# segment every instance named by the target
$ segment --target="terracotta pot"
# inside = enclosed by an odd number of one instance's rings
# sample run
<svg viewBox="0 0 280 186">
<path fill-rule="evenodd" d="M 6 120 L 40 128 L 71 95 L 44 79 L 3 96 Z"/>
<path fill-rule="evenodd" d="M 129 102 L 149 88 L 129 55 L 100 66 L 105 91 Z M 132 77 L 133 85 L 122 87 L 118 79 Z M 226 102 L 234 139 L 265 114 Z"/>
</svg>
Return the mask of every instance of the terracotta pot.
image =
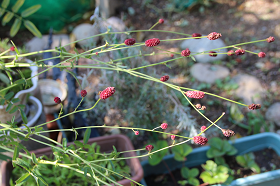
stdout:
<svg viewBox="0 0 280 186">
<path fill-rule="evenodd" d="M 54 130 L 59 128 L 56 121 L 52 122 L 49 121 L 51 121 L 55 119 L 54 115 L 52 114 L 46 114 L 46 122 L 51 122 L 49 123 L 47 123 L 47 128 L 50 130 Z M 49 135 L 50 138 L 56 141 L 57 141 L 58 132 L 50 132 Z"/>
<path fill-rule="evenodd" d="M 113 151 L 113 147 L 111 146 L 116 146 L 117 151 L 122 151 L 134 150 L 134 148 L 129 138 L 123 135 L 112 135 L 108 136 L 105 136 L 93 138 L 89 139 L 88 144 L 91 144 L 95 142 L 100 146 L 100 152 L 109 152 Z M 133 158 L 131 159 L 127 159 L 126 162 L 127 164 L 130 168 L 132 177 L 130 178 L 133 180 L 137 182 L 141 182 L 140 181 L 143 177 L 143 171 L 142 167 L 138 158 Z M 7 161 L 3 161 L 1 167 L 2 178 L 2 182 L 1 186 L 10 186 L 9 182 L 12 172 L 13 168 L 12 163 L 11 161 L 5 162 Z M 39 149 L 34 151 L 30 151 L 30 153 L 34 152 L 35 153 L 37 157 L 44 155 L 48 155 L 52 154 L 52 150 L 50 146 L 45 148 Z M 127 179 L 123 179 L 123 180 L 118 181 L 118 183 L 124 186 L 131 186 L 130 181 L 131 183 L 131 181 Z M 129 152 L 122 154 L 126 157 L 136 156 L 136 153 L 133 151 Z M 68 145 L 75 144 L 73 143 L 69 143 Z"/>
</svg>

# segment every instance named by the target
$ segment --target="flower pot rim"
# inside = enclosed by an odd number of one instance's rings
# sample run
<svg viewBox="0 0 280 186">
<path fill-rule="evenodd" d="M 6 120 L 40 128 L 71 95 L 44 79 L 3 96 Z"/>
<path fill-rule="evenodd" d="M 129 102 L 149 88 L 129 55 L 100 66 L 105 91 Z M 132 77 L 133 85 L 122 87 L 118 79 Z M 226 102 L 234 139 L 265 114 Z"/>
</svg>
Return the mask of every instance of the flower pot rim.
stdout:
<svg viewBox="0 0 280 186">
<path fill-rule="evenodd" d="M 238 149 L 238 153 L 235 155 L 247 154 L 245 153 L 261 150 L 267 148 L 272 148 L 280 157 L 280 135 L 270 132 L 264 132 L 266 133 L 261 133 L 253 135 L 240 138 L 229 142 Z M 229 186 L 243 186 L 247 185 L 258 184 L 258 186 L 267 186 L 268 182 L 277 182 L 277 185 L 273 184 L 269 184 L 269 186 L 278 186 L 280 181 L 280 169 L 276 169 L 278 170 L 271 171 L 250 176 L 243 178 L 239 178 L 233 181 Z M 203 147 L 199 147 L 194 149 L 187 157 L 187 161 L 185 162 L 185 166 L 192 167 L 200 165 L 208 160 L 206 155 L 206 151 L 211 147 L 209 146 L 205 146 Z M 167 164 L 176 166 L 175 168 L 169 167 L 171 171 L 182 167 L 182 162 L 177 162 L 174 158 L 174 154 L 169 154 L 171 155 L 166 155 L 163 159 Z M 144 170 L 144 177 L 151 175 L 155 170 L 149 170 L 154 168 L 149 164 L 147 160 L 140 162 Z M 161 171 L 162 174 L 167 169 L 163 166 L 159 166 L 161 163 L 158 165 L 156 165 L 154 169 Z M 147 185 L 144 178 L 140 182 L 145 186 Z M 220 186 L 223 184 L 219 184 Z M 256 143 L 253 145 L 251 144 Z M 158 173 L 153 174 L 159 174 Z"/>
</svg>

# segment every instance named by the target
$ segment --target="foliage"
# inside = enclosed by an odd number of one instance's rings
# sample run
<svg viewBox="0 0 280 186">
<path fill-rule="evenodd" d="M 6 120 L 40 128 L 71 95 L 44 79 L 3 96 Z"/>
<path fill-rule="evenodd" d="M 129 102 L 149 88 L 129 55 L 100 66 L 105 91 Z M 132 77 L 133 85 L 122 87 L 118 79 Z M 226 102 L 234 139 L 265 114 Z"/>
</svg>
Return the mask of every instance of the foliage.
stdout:
<svg viewBox="0 0 280 186">
<path fill-rule="evenodd" d="M 35 65 L 41 67 L 46 67 L 48 71 L 53 68 L 59 68 L 66 71 L 70 68 L 83 68 L 102 71 L 98 87 L 94 87 L 98 91 L 110 86 L 115 94 L 104 101 L 100 96 L 87 102 L 87 108 L 77 110 L 80 104 L 71 112 L 59 115 L 54 121 L 68 116 L 72 116 L 78 112 L 94 111 L 102 113 L 111 108 L 122 110 L 128 125 L 120 127 L 101 125 L 95 125 L 57 130 L 72 132 L 77 135 L 77 130 L 87 128 L 83 142 L 75 142 L 77 148 L 68 145 L 65 138 L 61 144 L 41 134 L 51 132 L 43 129 L 46 122 L 34 127 L 19 128 L 14 123 L 14 119 L 6 123 L 0 122 L 1 129 L 0 134 L 0 148 L 13 153 L 12 163 L 19 166 L 28 171 L 17 180 L 17 184 L 22 184 L 32 177 L 39 183 L 47 184 L 45 177 L 50 176 L 51 172 L 47 171 L 45 176 L 41 168 L 54 170 L 51 168 L 72 170 L 76 173 L 87 175 L 96 185 L 117 184 L 116 177 L 124 177 L 128 179 L 122 171 L 127 168 L 119 168 L 113 162 L 124 159 L 155 156 L 155 163 L 159 162 L 166 153 L 166 149 L 173 147 L 176 159 L 182 161 L 192 148 L 185 146 L 179 146 L 194 139 L 190 136 L 198 135 L 199 128 L 190 114 L 191 107 L 197 110 L 185 93 L 189 90 L 196 91 L 195 89 L 177 85 L 171 81 L 163 82 L 158 79 L 163 75 L 157 73 L 156 68 L 149 68 L 159 65 L 165 65 L 168 69 L 170 63 L 183 58 L 180 52 L 175 52 L 171 49 L 158 47 L 150 48 L 151 53 L 140 49 L 146 45 L 138 42 L 131 46 L 125 46 L 124 40 L 130 33 L 139 31 L 128 31 L 113 33 L 109 28 L 106 32 L 97 35 L 105 38 L 100 46 L 93 47 L 83 52 L 72 53 L 65 50 L 64 45 L 58 48 L 40 51 L 40 53 L 53 52 L 57 56 L 50 59 L 60 58 L 61 62 L 55 65 L 44 65 L 43 61 L 51 59 L 38 60 L 31 64 L 23 63 L 17 59 L 37 54 L 39 52 L 21 53 L 14 44 L 15 54 L 3 55 L 11 51 L 9 50 L 0 53 L 1 65 L 2 70 L 18 68 Z M 113 147 L 114 151 L 108 154 L 98 153 L 86 144 L 89 138 L 91 128 L 117 128 L 127 130 L 128 134 L 134 135 L 135 130 L 140 131 L 145 131 L 146 134 L 151 133 L 155 136 L 159 133 L 170 136 L 174 134 L 168 131 L 175 125 L 181 135 L 175 134 L 176 140 L 171 146 L 164 142 L 154 143 L 156 151 L 149 148 L 147 153 L 145 148 L 133 150 L 142 155 L 127 157 L 119 157 L 123 152 L 119 152 Z M 228 143 L 218 138 L 209 139 L 210 148 L 206 155 L 215 159 L 216 163 L 209 161 L 202 166 L 205 170 L 200 177 L 207 183 L 217 183 L 226 181 L 229 176 L 229 169 L 224 165 L 223 155 L 234 155 L 237 150 Z M 20 142 L 22 140 L 31 140 L 52 147 L 55 159 L 47 159 L 47 157 L 37 157 L 29 152 Z M 152 30 L 158 22 L 148 30 L 141 30 L 141 32 L 159 32 L 176 35 L 176 39 L 167 39 L 161 38 L 163 42 L 176 41 L 186 39 L 193 39 L 192 35 L 188 34 L 162 30 Z M 144 56 L 161 55 L 163 51 L 167 56 L 174 55 L 171 59 L 152 64 L 145 60 Z M 12 81 L 14 84 L 0 90 L 0 94 L 11 88 L 24 84 L 29 79 L 22 75 L 22 81 Z M 208 92 L 204 92 L 207 96 L 213 96 L 248 108 L 247 105 Z M 218 122 L 226 113 L 222 113 L 220 117 L 213 121 L 200 112 L 202 116 L 210 122 L 209 128 L 215 126 L 219 128 Z M 75 63 L 79 58 L 92 59 L 96 62 L 95 64 L 81 65 Z M 184 174 L 188 181 L 193 178 L 195 171 L 185 169 Z M 153 130 L 165 121 L 171 127 L 163 130 Z M 1 13 L 5 12 L 10 0 L 4 0 L 1 5 Z M 15 15 L 16 10 L 13 6 L 13 12 L 5 15 L 5 22 Z M 24 20 L 25 26 L 37 33 L 30 22 Z M 12 97 L 12 92 L 4 95 L 4 102 Z M 34 137 L 43 138 L 54 144 L 49 144 Z M 189 57 L 192 58 L 200 53 L 192 52 Z M 181 101 L 183 97 L 189 103 L 182 105 Z M 237 46 L 241 47 L 252 42 L 245 42 Z M 266 42 L 265 38 L 252 43 Z M 233 44 L 222 48 L 232 49 Z M 75 163 L 70 165 L 71 158 Z M 24 158 L 32 159 L 32 163 Z M 37 73 L 38 76 L 45 71 Z M 139 184 L 132 180 L 133 184 Z M 22 154 L 21 150 L 27 152 Z M 119 37 L 120 33 L 124 37 Z M 107 58 L 102 58 L 107 54 Z"/>
<path fill-rule="evenodd" d="M 24 4 L 25 0 L 17 0 L 17 2 L 12 6 L 11 10 L 9 10 L 7 9 L 10 3 L 10 0 L 3 0 L 1 4 L 0 11 L 0 18 L 3 14 L 4 16 L 2 20 L 2 25 L 4 26 L 11 21 L 13 17 L 15 17 L 14 22 L 10 30 L 10 36 L 13 37 L 16 35 L 20 28 L 23 21 L 23 25 L 34 35 L 41 38 L 42 36 L 40 32 L 32 22 L 26 19 L 25 18 L 33 14 L 42 7 L 40 6 L 42 5 L 35 5 L 24 10 L 24 12 L 23 10 L 19 16 L 17 13 L 18 11 L 21 7 Z"/>
<path fill-rule="evenodd" d="M 209 160 L 205 162 L 207 163 L 200 166 L 202 166 L 202 167 L 205 171 L 201 173 L 200 177 L 203 181 L 205 183 L 211 184 L 220 183 L 225 183 L 229 176 L 228 172 L 228 168 L 222 165 L 220 165 L 218 166 L 214 161 L 210 160 Z"/>
<path fill-rule="evenodd" d="M 190 168 L 184 167 L 181 170 L 181 174 L 183 178 L 188 179 L 186 180 L 182 180 L 177 182 L 181 185 L 184 185 L 188 183 L 189 184 L 196 186 L 199 185 L 199 180 L 195 178 L 198 176 L 199 172 L 200 171 L 196 168 L 188 169 Z"/>
<path fill-rule="evenodd" d="M 171 149 L 173 154 L 174 154 L 174 159 L 178 161 L 186 161 L 186 156 L 192 152 L 192 147 L 187 144 L 183 144 L 179 146 L 175 146 L 171 148 L 173 149 Z"/>
<path fill-rule="evenodd" d="M 160 163 L 165 155 L 168 153 L 168 149 L 165 149 L 153 155 L 151 159 L 150 157 L 149 160 L 148 159 L 150 165 L 154 166 Z M 155 143 L 157 144 L 151 144 L 155 147 L 154 150 L 159 150 L 167 146 L 168 146 L 168 145 L 167 141 L 163 140 L 160 140 Z"/>
<path fill-rule="evenodd" d="M 47 164 L 41 164 L 37 165 L 30 159 L 24 158 L 20 160 L 29 166 L 16 166 L 13 171 L 13 177 L 10 181 L 11 185 L 13 185 L 15 181 L 22 177 L 26 177 L 26 167 L 28 172 L 34 173 L 45 178 L 49 178 L 44 181 L 51 185 L 67 185 L 71 184 L 82 185 L 96 185 L 93 181 L 87 177 L 86 172 L 91 172 L 88 166 L 83 165 L 79 168 L 85 172 L 84 175 L 77 172 L 73 170 L 64 168 L 58 170 L 55 165 Z M 73 145 L 69 146 L 69 149 L 80 152 L 81 152 L 80 157 L 87 161 L 91 161 L 99 159 L 104 159 L 109 158 L 114 156 L 114 153 L 107 155 L 100 153 L 100 147 L 96 143 L 90 144 L 92 145 L 87 144 L 85 145 L 78 141 L 73 142 L 79 147 L 77 148 Z M 118 173 L 128 175 L 130 171 L 124 160 L 119 160 L 115 161 L 99 161 L 97 171 L 104 171 L 106 167 L 109 170 L 113 170 Z M 54 156 L 49 157 L 45 155 L 39 158 L 40 160 L 51 161 L 56 160 L 57 163 L 74 164 L 82 164 L 82 161 L 80 159 L 72 157 L 54 150 Z M 114 174 L 107 170 L 105 175 L 116 181 L 121 180 L 122 176 Z M 37 185 L 35 179 L 27 177 L 30 179 L 24 180 L 25 184 L 31 186 Z M 105 176 L 101 180 L 106 181 Z M 42 181 L 40 179 L 39 183 Z"/>
<path fill-rule="evenodd" d="M 254 158 L 255 158 L 253 153 L 247 153 L 247 154 L 236 156 L 236 159 L 237 163 L 241 165 L 242 167 L 250 169 L 254 172 L 256 173 L 260 173 L 260 168 L 256 163 L 254 160 Z"/>
</svg>

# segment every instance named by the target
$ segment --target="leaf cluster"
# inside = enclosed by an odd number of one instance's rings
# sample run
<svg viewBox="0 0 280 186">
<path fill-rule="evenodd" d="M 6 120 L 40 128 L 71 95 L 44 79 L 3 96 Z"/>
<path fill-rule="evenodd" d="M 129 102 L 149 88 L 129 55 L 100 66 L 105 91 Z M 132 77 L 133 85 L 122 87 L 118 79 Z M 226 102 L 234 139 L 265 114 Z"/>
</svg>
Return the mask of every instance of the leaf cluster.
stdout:
<svg viewBox="0 0 280 186">
<path fill-rule="evenodd" d="M 205 183 L 211 184 L 220 183 L 225 183 L 229 176 L 228 172 L 228 168 L 226 166 L 220 165 L 218 166 L 214 161 L 210 160 L 206 161 L 206 164 L 201 165 L 202 167 L 205 171 L 201 173 L 200 177 L 203 181 Z"/>
<path fill-rule="evenodd" d="M 182 180 L 178 181 L 178 184 L 183 185 L 187 184 L 187 183 L 192 185 L 197 186 L 199 185 L 199 181 L 196 177 L 198 176 L 199 172 L 200 171 L 196 168 L 188 169 L 190 168 L 184 167 L 181 170 L 181 174 L 183 178 L 188 179 L 186 180 Z"/>
<path fill-rule="evenodd" d="M 255 158 L 253 153 L 249 153 L 247 154 L 236 156 L 236 160 L 238 164 L 245 168 L 250 169 L 254 172 L 256 173 L 260 173 L 260 168 L 256 163 L 254 159 Z"/>
<path fill-rule="evenodd" d="M 26 0 L 17 0 L 17 2 L 12 6 L 11 10 L 7 10 L 8 7 L 10 3 L 10 0 L 3 0 L 1 4 L 0 11 L 0 17 L 4 15 L 3 19 L 2 20 L 2 25 L 4 26 L 11 21 L 14 16 L 15 18 L 13 24 L 10 30 L 10 36 L 13 37 L 16 35 L 20 28 L 22 24 L 35 36 L 40 38 L 43 36 L 42 35 L 35 25 L 30 21 L 26 19 L 29 16 L 33 14 L 41 8 L 41 5 L 35 5 L 26 9 L 21 12 L 21 14 L 18 14 L 19 9 L 21 8 L 25 1 Z"/>
<path fill-rule="evenodd" d="M 89 162 L 91 161 L 103 159 L 112 158 L 119 154 L 115 149 L 112 153 L 106 154 L 100 152 L 100 146 L 95 143 L 91 144 L 84 144 L 79 141 L 74 141 L 75 145 L 71 145 L 66 148 L 66 140 L 64 140 L 63 145 L 65 150 L 72 150 L 76 152 L 80 157 L 80 158 L 73 157 L 61 152 L 53 148 L 53 155 L 49 156 L 43 155 L 38 160 L 33 154 L 32 159 L 21 158 L 23 159 L 18 158 L 13 162 L 20 166 L 15 166 L 15 167 L 12 173 L 12 177 L 10 181 L 11 186 L 15 183 L 24 183 L 27 185 L 33 186 L 37 185 L 37 181 L 41 185 L 47 185 L 45 184 L 54 185 L 94 185 L 97 183 L 92 179 L 88 179 L 87 174 L 88 172 L 92 176 L 94 174 L 102 180 L 107 181 L 108 180 L 96 172 L 93 173 L 92 169 L 87 165 L 83 163 L 82 158 L 83 159 Z M 95 169 L 101 172 L 105 172 L 105 176 L 110 178 L 116 182 L 124 178 L 119 174 L 129 176 L 130 169 L 126 164 L 125 160 L 117 160 L 115 161 L 98 161 L 95 166 Z M 54 162 L 66 164 L 76 164 L 75 168 L 84 172 L 84 174 L 79 173 L 73 169 L 69 169 L 61 167 L 59 168 L 51 164 L 46 164 L 38 163 L 40 159 Z M 118 174 L 115 174 L 107 170 L 108 169 Z M 28 179 L 32 177 L 32 176 L 36 179 Z M 43 177 L 48 179 L 44 181 Z"/>
</svg>

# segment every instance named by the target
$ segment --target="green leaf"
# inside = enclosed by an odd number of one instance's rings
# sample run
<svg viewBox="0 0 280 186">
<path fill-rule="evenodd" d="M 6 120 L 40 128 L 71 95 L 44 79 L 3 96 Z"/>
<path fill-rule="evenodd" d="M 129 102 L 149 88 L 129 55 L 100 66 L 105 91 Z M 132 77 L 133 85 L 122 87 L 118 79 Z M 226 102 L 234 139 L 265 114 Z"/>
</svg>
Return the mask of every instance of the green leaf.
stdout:
<svg viewBox="0 0 280 186">
<path fill-rule="evenodd" d="M 225 165 L 226 163 L 224 158 L 222 157 L 215 157 L 214 160 L 217 165 Z"/>
<path fill-rule="evenodd" d="M 196 60 L 192 55 L 190 56 L 193 61 L 197 61 Z"/>
<path fill-rule="evenodd" d="M 174 158 L 176 161 L 185 161 L 185 157 L 181 156 L 181 154 L 177 153 L 175 153 Z"/>
<path fill-rule="evenodd" d="M 91 133 L 91 129 L 89 128 L 87 128 L 85 134 L 84 135 L 84 139 L 83 140 L 84 144 L 87 144 L 88 141 Z"/>
<path fill-rule="evenodd" d="M 246 161 L 244 156 L 240 155 L 235 157 L 237 158 L 236 159 L 237 163 L 244 167 L 246 165 Z"/>
<path fill-rule="evenodd" d="M 183 178 L 188 179 L 190 176 L 189 171 L 190 171 L 187 167 L 183 167 L 182 169 L 181 167 L 181 174 Z"/>
<path fill-rule="evenodd" d="M 0 101 L 0 105 L 4 105 L 5 103 L 5 99 L 1 99 Z"/>
<path fill-rule="evenodd" d="M 15 13 L 17 13 L 20 8 L 24 3 L 25 0 L 18 0 L 14 5 L 12 8 L 12 11 Z"/>
<path fill-rule="evenodd" d="M 27 181 L 30 177 L 30 173 L 29 172 L 23 175 L 17 180 L 16 179 L 16 184 L 19 184 L 23 182 L 23 183 Z"/>
<path fill-rule="evenodd" d="M 23 121 L 26 125 L 28 122 L 26 115 L 22 109 L 20 109 L 20 113 Z"/>
<path fill-rule="evenodd" d="M 13 102 L 14 104 L 20 101 L 20 99 L 18 98 L 14 98 L 10 101 Z"/>
<path fill-rule="evenodd" d="M 17 105 L 16 107 L 15 105 L 9 112 L 9 114 L 11 114 L 15 113 L 18 109 Z"/>
<path fill-rule="evenodd" d="M 206 152 L 206 156 L 209 158 L 213 158 L 214 157 L 213 152 L 213 148 L 211 148 Z"/>
<path fill-rule="evenodd" d="M 16 35 L 21 25 L 21 20 L 17 18 L 16 18 L 11 28 L 10 32 L 10 36 L 13 37 Z"/>
<path fill-rule="evenodd" d="M 33 163 L 36 164 L 38 164 L 38 162 L 35 154 L 33 152 L 31 155 Z"/>
<path fill-rule="evenodd" d="M 1 5 L 2 7 L 6 9 L 8 6 L 10 2 L 10 0 L 3 0 L 3 1 Z"/>
<path fill-rule="evenodd" d="M 19 85 L 26 83 L 25 82 L 25 80 L 24 79 L 21 79 L 17 80 L 13 83 Z"/>
<path fill-rule="evenodd" d="M 37 5 L 35 5 L 25 10 L 21 13 L 21 16 L 24 18 L 29 16 L 33 14 L 38 11 L 41 7 L 41 5 L 39 4 Z"/>
<path fill-rule="evenodd" d="M 14 14 L 15 13 L 9 12 L 7 12 L 4 17 L 2 21 L 2 24 L 5 25 L 7 23 L 13 18 Z"/>
<path fill-rule="evenodd" d="M 81 85 L 75 74 L 71 71 L 67 69 L 64 70 L 66 71 L 72 75 L 76 80 L 76 81 L 79 85 L 80 88 L 81 86 Z"/>
<path fill-rule="evenodd" d="M 219 150 L 215 149 L 213 149 L 212 152 L 214 157 L 216 157 L 224 155 L 225 153 Z"/>
<path fill-rule="evenodd" d="M 41 38 L 42 36 L 42 35 L 35 25 L 30 21 L 28 20 L 24 20 L 24 25 L 31 33 L 37 37 Z"/>
<path fill-rule="evenodd" d="M 62 141 L 63 148 L 64 150 L 67 146 L 67 142 L 66 138 L 63 138 L 63 143 Z"/>
<path fill-rule="evenodd" d="M 230 115 L 235 121 L 239 122 L 243 121 L 244 117 L 244 116 L 238 107 L 237 104 L 232 104 L 230 108 Z"/>
<path fill-rule="evenodd" d="M 0 160 L 7 161 L 8 160 L 12 160 L 12 158 L 3 154 L 0 153 Z"/>
<path fill-rule="evenodd" d="M 8 112 L 11 108 L 13 105 L 11 102 L 9 102 L 7 107 L 6 108 L 6 112 Z"/>
<path fill-rule="evenodd" d="M 260 173 L 260 167 L 255 163 L 250 166 L 250 167 L 252 171 L 256 173 Z"/>
<path fill-rule="evenodd" d="M 0 80 L 6 84 L 7 85 L 11 84 L 10 83 L 10 80 L 9 79 L 4 73 L 0 73 Z"/>
<path fill-rule="evenodd" d="M 234 155 L 239 151 L 237 149 L 232 146 L 231 150 L 229 152 L 225 153 L 230 156 Z"/>
<path fill-rule="evenodd" d="M 4 8 L 0 8 L 0 17 L 5 13 L 5 9 Z"/>
<path fill-rule="evenodd" d="M 153 154 L 152 158 L 149 158 L 148 161 L 150 165 L 154 166 L 160 163 L 162 159 L 157 156 L 154 154 Z"/>
<path fill-rule="evenodd" d="M 10 92 L 3 97 L 7 100 L 11 99 L 14 95 L 14 92 Z"/>
<path fill-rule="evenodd" d="M 18 146 L 15 146 L 13 157 L 12 159 L 13 161 L 17 159 L 19 155 L 19 151 Z"/>
<path fill-rule="evenodd" d="M 30 153 L 25 146 L 24 146 L 20 143 L 17 144 L 19 145 L 20 149 L 22 149 L 27 153 L 25 154 L 30 155 Z"/>
<path fill-rule="evenodd" d="M 190 169 L 189 173 L 189 177 L 194 177 L 198 176 L 199 172 L 200 171 L 196 168 L 191 168 L 193 169 Z"/>
<path fill-rule="evenodd" d="M 188 179 L 188 183 L 195 186 L 201 185 L 200 184 L 199 180 L 193 177 L 192 177 Z"/>
<path fill-rule="evenodd" d="M 222 148 L 223 142 L 220 138 L 216 137 L 212 138 L 211 138 L 208 143 L 210 144 L 211 148 L 213 147 L 219 150 L 223 149 Z"/>
<path fill-rule="evenodd" d="M 74 141 L 75 145 L 81 148 L 85 147 L 84 146 L 84 144 L 79 141 Z"/>
</svg>

